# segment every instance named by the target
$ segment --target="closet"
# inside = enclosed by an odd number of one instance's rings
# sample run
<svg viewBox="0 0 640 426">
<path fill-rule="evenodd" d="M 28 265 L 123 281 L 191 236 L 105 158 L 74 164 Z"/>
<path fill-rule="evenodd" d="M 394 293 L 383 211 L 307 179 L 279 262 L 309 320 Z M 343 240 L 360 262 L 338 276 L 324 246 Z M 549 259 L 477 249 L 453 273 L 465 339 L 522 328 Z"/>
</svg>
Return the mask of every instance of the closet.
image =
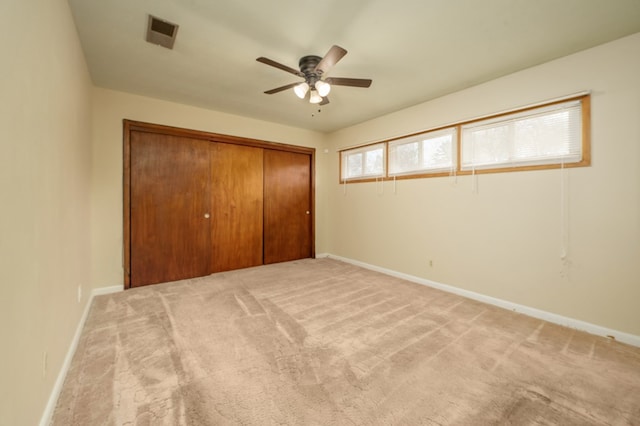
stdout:
<svg viewBox="0 0 640 426">
<path fill-rule="evenodd" d="M 203 276 L 211 273 L 298 259 L 314 256 L 313 200 L 314 196 L 314 149 L 296 146 L 124 120 L 124 263 L 126 288 Z"/>
</svg>

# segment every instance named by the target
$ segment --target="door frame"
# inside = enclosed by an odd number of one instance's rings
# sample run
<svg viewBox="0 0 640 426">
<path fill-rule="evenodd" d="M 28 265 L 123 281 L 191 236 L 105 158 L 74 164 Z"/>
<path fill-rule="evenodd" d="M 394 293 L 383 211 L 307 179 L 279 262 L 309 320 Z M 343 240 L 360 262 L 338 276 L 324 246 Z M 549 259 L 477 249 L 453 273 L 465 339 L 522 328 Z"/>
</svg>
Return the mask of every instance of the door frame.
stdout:
<svg viewBox="0 0 640 426">
<path fill-rule="evenodd" d="M 211 142 L 241 145 L 305 154 L 310 156 L 310 166 L 311 180 L 310 184 L 311 226 L 311 257 L 315 259 L 315 148 L 301 146 L 242 137 L 188 129 L 124 119 L 123 124 L 123 266 L 125 289 L 131 288 L 130 274 L 131 262 L 131 218 L 130 214 L 131 206 L 131 133 L 135 131 L 161 134 L 207 140 Z"/>
</svg>

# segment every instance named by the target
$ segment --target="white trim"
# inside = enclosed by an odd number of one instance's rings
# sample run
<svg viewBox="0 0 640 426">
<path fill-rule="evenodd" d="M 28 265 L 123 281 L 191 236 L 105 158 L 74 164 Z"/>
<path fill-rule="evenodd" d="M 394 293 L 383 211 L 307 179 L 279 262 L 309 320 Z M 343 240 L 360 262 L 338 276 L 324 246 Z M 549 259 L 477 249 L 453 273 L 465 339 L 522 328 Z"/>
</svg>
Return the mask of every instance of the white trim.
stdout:
<svg viewBox="0 0 640 426">
<path fill-rule="evenodd" d="M 85 305 L 85 307 L 66 355 L 57 377 L 56 381 L 53 387 L 39 423 L 40 426 L 45 426 L 49 425 L 67 374 L 69 369 L 83 330 L 92 303 L 95 296 L 113 293 L 123 291 L 123 285 L 119 286 L 103 287 L 93 289 Z"/>
<path fill-rule="evenodd" d="M 359 261 L 331 254 L 322 255 L 327 257 L 338 260 L 388 275 L 396 277 L 451 293 L 506 309 L 563 326 L 572 328 L 592 334 L 605 337 L 613 338 L 617 341 L 638 347 L 640 347 L 640 336 L 631 334 L 575 319 L 519 304 L 485 295 L 445 284 L 388 269 L 369 264 Z"/>
<path fill-rule="evenodd" d="M 118 285 L 120 286 L 113 286 L 97 288 L 92 290 L 92 298 L 96 296 L 115 293 L 120 292 L 124 290 L 124 286 L 122 285 Z"/>
</svg>

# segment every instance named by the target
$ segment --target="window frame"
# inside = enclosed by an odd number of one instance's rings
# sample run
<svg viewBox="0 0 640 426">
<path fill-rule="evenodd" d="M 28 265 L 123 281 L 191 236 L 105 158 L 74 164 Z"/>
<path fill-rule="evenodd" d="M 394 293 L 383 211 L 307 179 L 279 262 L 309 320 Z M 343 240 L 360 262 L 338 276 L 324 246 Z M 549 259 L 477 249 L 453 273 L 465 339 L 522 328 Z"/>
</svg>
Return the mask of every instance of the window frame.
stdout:
<svg viewBox="0 0 640 426">
<path fill-rule="evenodd" d="M 552 101 L 540 103 L 499 113 L 496 113 L 426 130 L 355 147 L 338 150 L 340 163 L 339 168 L 339 183 L 352 182 L 357 183 L 384 180 L 398 180 L 448 176 L 455 175 L 460 176 L 476 174 L 483 174 L 541 170 L 564 168 L 586 167 L 591 165 L 591 97 L 588 93 L 563 98 Z M 581 110 L 581 160 L 573 162 L 564 162 L 561 158 L 556 162 L 545 164 L 528 164 L 470 169 L 462 169 L 462 127 L 471 124 L 487 120 L 519 114 L 524 112 L 538 110 L 566 102 L 579 101 Z M 455 129 L 455 138 L 453 152 L 455 167 L 450 170 L 429 172 L 424 170 L 394 174 L 389 174 L 389 143 L 404 139 L 416 138 L 429 133 L 444 130 L 451 128 Z M 350 151 L 362 150 L 379 144 L 383 144 L 384 169 L 383 174 L 379 176 L 343 179 L 343 154 Z"/>
<path fill-rule="evenodd" d="M 577 97 L 569 98 L 523 108 L 472 120 L 458 124 L 460 130 L 458 142 L 459 155 L 457 175 L 496 173 L 519 171 L 538 170 L 573 167 L 580 167 L 589 166 L 591 161 L 590 150 L 590 95 L 583 95 Z M 523 161 L 521 165 L 499 165 L 495 167 L 486 166 L 463 168 L 462 163 L 462 150 L 463 126 L 476 123 L 495 119 L 512 115 L 516 116 L 528 111 L 542 110 L 557 105 L 565 103 L 575 102 L 576 101 L 580 102 L 581 124 L 581 159 L 577 161 L 564 161 L 563 158 L 549 159 L 549 161 L 543 164 L 531 164 L 534 160 L 530 162 Z"/>
<path fill-rule="evenodd" d="M 340 158 L 340 182 L 354 182 L 373 181 L 383 179 L 387 176 L 387 155 L 388 151 L 386 142 L 376 142 L 378 143 L 369 144 L 353 148 L 340 151 L 339 160 Z M 353 153 L 350 155 L 362 154 L 362 163 L 363 172 L 361 175 L 352 177 L 343 177 L 345 165 L 344 163 L 347 153 Z M 379 149 L 378 146 L 382 149 L 382 170 L 380 173 L 368 174 L 364 174 L 366 153 Z"/>
<path fill-rule="evenodd" d="M 449 126 L 435 129 L 390 140 L 386 142 L 387 152 L 387 178 L 398 178 L 404 176 L 409 176 L 413 177 L 420 176 L 449 175 L 457 168 L 458 146 L 457 142 L 459 138 L 458 133 L 459 130 L 457 126 Z M 417 142 L 419 145 L 418 149 L 420 158 L 423 154 L 424 144 L 425 140 L 436 138 L 447 133 L 452 133 L 451 160 L 452 165 L 448 167 L 426 168 L 421 168 L 413 170 L 393 173 L 390 171 L 391 167 L 391 148 L 393 145 L 398 146 Z M 406 144 L 401 142 L 407 140 Z"/>
</svg>

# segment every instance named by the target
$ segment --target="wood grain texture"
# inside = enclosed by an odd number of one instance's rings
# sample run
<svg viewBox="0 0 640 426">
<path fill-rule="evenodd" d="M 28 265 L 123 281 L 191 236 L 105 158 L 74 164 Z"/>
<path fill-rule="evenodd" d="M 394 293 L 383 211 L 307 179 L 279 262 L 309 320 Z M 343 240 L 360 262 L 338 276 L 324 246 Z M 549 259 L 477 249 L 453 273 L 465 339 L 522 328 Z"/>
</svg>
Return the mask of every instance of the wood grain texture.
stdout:
<svg viewBox="0 0 640 426">
<path fill-rule="evenodd" d="M 280 246 L 290 251 L 279 256 L 272 256 L 273 262 L 314 256 L 314 148 L 286 144 L 127 120 L 123 120 L 123 252 L 125 289 L 146 283 L 161 282 L 204 275 L 212 272 L 258 265 L 264 263 L 264 203 L 258 207 L 256 199 L 264 196 L 263 164 L 262 151 L 267 150 L 293 158 L 306 159 L 303 173 L 294 173 L 289 176 L 301 176 L 306 187 L 303 193 L 305 218 L 290 223 L 286 214 L 278 218 L 284 232 L 275 233 L 277 240 L 269 246 L 272 254 Z M 189 202 L 182 198 L 183 208 L 198 212 L 208 229 L 188 226 L 165 218 L 176 236 L 191 233 L 195 236 L 194 243 L 182 241 L 177 244 L 167 236 L 151 230 L 157 217 L 145 218 L 139 209 L 159 208 L 167 203 L 154 199 L 175 191 L 169 198 L 193 195 L 187 183 L 192 178 L 205 194 L 206 202 L 201 199 Z M 155 149 L 163 150 L 165 145 L 177 142 L 185 146 L 197 147 L 197 155 L 169 147 L 167 157 L 161 161 L 162 155 L 157 153 L 143 161 L 139 155 L 152 147 L 140 145 L 134 148 L 132 144 L 142 138 L 156 141 Z M 178 270 L 177 252 L 185 253 L 193 259 L 182 266 L 183 274 L 167 273 L 166 269 Z M 303 238 L 294 237 L 295 244 L 282 244 L 296 230 L 304 229 Z M 240 188 L 215 188 L 226 182 L 242 184 Z M 132 187 L 139 182 L 153 186 L 152 190 L 138 188 L 137 193 Z M 143 267 L 151 269 L 157 267 L 165 271 L 154 273 L 147 271 L 143 277 Z M 155 249 L 144 247 L 146 237 Z M 222 159 L 226 157 L 232 163 L 221 165 Z M 183 176 L 167 178 L 165 173 Z M 169 244 L 164 249 L 158 248 L 158 244 Z M 153 249 L 160 258 L 152 259 Z M 131 278 L 135 266 L 137 278 Z M 207 257 L 207 268 L 201 254 Z M 209 219 L 204 217 L 205 213 L 211 214 Z M 167 179 L 160 184 L 158 178 Z M 207 183 L 202 181 L 207 173 Z M 163 258 L 166 252 L 171 258 Z M 285 160 L 285 169 L 290 169 Z"/>
<path fill-rule="evenodd" d="M 182 128 L 151 123 L 129 120 L 124 120 L 126 129 L 127 128 L 131 131 L 141 131 L 160 134 L 208 140 L 212 142 L 220 142 L 232 144 L 259 147 L 269 149 L 303 153 L 310 155 L 315 152 L 314 148 L 276 142 L 222 134 Z"/>
<path fill-rule="evenodd" d="M 312 227 L 311 156 L 306 154 L 269 150 L 264 151 L 264 263 L 267 264 L 311 257 Z"/>
<path fill-rule="evenodd" d="M 213 143 L 211 149 L 211 174 L 212 186 L 211 195 L 212 213 L 211 260 L 212 272 L 217 272 L 261 265 L 263 260 L 263 149 L 247 146 L 218 143 Z"/>
<path fill-rule="evenodd" d="M 210 273 L 210 220 L 204 216 L 210 211 L 209 141 L 142 132 L 131 132 L 131 186 L 130 190 L 131 228 L 131 287 L 206 275 Z"/>
</svg>

